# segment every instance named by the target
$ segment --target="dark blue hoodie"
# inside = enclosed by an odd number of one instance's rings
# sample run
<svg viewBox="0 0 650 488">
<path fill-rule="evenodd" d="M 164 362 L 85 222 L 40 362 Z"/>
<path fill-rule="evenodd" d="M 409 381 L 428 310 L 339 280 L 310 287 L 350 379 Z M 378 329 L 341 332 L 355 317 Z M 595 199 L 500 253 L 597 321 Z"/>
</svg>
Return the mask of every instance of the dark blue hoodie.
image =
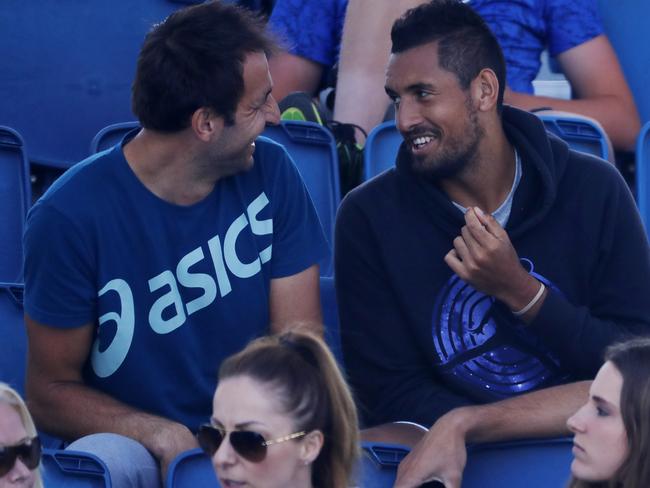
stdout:
<svg viewBox="0 0 650 488">
<path fill-rule="evenodd" d="M 523 172 L 506 229 L 523 265 L 550 289 L 535 321 L 527 326 L 513 315 L 506 306 L 460 280 L 442 260 L 464 223 L 464 216 L 434 182 L 412 172 L 410 155 L 403 145 L 395 167 L 351 192 L 339 209 L 335 239 L 336 281 L 343 350 L 347 371 L 367 424 L 409 419 L 428 426 L 448 410 L 463 404 L 492 401 L 556 384 L 593 377 L 600 366 L 605 346 L 630 334 L 650 334 L 650 256 L 647 239 L 630 192 L 615 168 L 603 160 L 570 150 L 564 142 L 547 134 L 537 116 L 505 106 L 502 120 L 506 134 L 521 156 Z"/>
</svg>

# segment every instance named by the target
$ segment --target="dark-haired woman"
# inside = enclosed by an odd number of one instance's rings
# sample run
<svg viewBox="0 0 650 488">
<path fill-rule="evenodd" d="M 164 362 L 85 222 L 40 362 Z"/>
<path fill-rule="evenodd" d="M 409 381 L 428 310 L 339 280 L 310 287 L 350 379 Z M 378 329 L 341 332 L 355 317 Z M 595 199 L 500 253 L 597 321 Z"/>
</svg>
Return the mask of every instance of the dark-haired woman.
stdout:
<svg viewBox="0 0 650 488">
<path fill-rule="evenodd" d="M 572 476 L 569 488 L 650 488 L 650 379 L 650 338 L 639 338 L 609 347 L 606 356 L 606 361 L 599 371 L 591 387 L 589 401 L 568 420 L 568 426 L 574 434 L 574 459 L 571 466 Z"/>
</svg>

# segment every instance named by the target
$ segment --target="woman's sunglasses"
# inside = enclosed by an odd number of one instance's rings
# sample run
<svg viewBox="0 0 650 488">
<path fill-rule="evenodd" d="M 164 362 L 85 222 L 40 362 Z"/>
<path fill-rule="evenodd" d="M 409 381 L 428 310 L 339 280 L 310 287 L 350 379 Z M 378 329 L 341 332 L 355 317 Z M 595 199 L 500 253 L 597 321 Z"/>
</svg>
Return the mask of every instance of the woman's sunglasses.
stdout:
<svg viewBox="0 0 650 488">
<path fill-rule="evenodd" d="M 209 424 L 205 424 L 200 427 L 197 434 L 198 441 L 203 450 L 211 457 L 215 454 L 226 437 L 229 437 L 229 441 L 235 451 L 243 458 L 251 462 L 257 463 L 263 461 L 266 456 L 268 446 L 280 443 L 305 436 L 306 432 L 302 431 L 276 439 L 267 441 L 261 434 L 253 431 L 238 430 L 230 432 L 220 429 Z"/>
<path fill-rule="evenodd" d="M 0 478 L 8 473 L 14 466 L 18 457 L 28 469 L 33 470 L 39 465 L 41 454 L 41 444 L 38 437 L 34 437 L 23 442 L 23 443 L 11 446 L 0 447 Z"/>
</svg>

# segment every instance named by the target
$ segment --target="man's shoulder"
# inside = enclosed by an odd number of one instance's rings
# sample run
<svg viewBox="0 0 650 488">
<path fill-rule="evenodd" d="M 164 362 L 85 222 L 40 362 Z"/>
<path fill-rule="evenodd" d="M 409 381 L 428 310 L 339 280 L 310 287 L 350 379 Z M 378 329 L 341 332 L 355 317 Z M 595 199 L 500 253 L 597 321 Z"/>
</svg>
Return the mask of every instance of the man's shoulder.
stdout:
<svg viewBox="0 0 650 488">
<path fill-rule="evenodd" d="M 121 149 L 115 147 L 91 156 L 71 167 L 53 183 L 41 198 L 43 202 L 56 205 L 73 197 L 78 201 L 87 195 L 92 197 L 100 186 L 104 187 L 115 173 L 114 169 L 121 155 Z"/>
</svg>

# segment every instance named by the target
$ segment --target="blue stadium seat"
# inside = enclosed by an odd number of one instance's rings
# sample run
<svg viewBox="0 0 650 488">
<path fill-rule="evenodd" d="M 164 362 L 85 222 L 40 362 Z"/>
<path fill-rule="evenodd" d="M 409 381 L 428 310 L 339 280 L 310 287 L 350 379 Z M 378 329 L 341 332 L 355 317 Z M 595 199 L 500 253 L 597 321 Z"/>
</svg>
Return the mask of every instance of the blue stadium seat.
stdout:
<svg viewBox="0 0 650 488">
<path fill-rule="evenodd" d="M 388 121 L 378 125 L 369 133 L 364 150 L 364 180 L 366 181 L 394 166 L 399 147 L 403 140 L 401 135 L 397 129 L 394 121 Z"/>
<path fill-rule="evenodd" d="M 26 333 L 23 318 L 23 285 L 0 283 L 0 381 L 6 382 L 24 396 L 24 388 L 27 342 Z"/>
<path fill-rule="evenodd" d="M 564 486 L 569 478 L 570 472 L 572 438 L 529 440 L 489 444 L 473 446 L 468 449 L 468 457 L 462 484 L 462 488 L 543 488 Z M 398 464 L 410 452 L 407 447 L 395 444 L 363 443 L 364 455 L 362 463 L 360 486 L 378 488 L 389 488 L 393 486 Z"/>
<path fill-rule="evenodd" d="M 0 270 L 0 282 L 11 282 L 22 281 L 22 236 L 26 213 L 31 203 L 31 197 L 29 177 L 29 164 L 26 157 L 25 145 L 21 136 L 14 130 L 8 127 L 0 126 Z"/>
<path fill-rule="evenodd" d="M 613 153 L 609 139 L 600 124 L 593 119 L 576 114 L 552 111 L 548 111 L 535 113 L 544 123 L 546 130 L 553 133 L 565 141 L 572 149 L 597 156 L 605 160 L 613 161 Z"/>
<path fill-rule="evenodd" d="M 209 457 L 199 448 L 180 453 L 172 462 L 168 469 L 166 484 L 166 488 L 193 488 L 197 487 L 206 488 L 219 488 L 220 484 L 217 479 Z"/>
<path fill-rule="evenodd" d="M 627 81 L 633 94 L 641 119 L 642 123 L 650 121 L 650 68 L 650 42 L 648 42 L 648 20 L 650 16 L 650 2 L 643 0 L 628 0 L 624 1 L 610 0 L 597 0 L 605 30 L 616 52 Z"/>
<path fill-rule="evenodd" d="M 642 128 L 637 139 L 636 156 L 636 181 L 637 203 L 647 234 L 650 229 L 650 120 Z"/>
<path fill-rule="evenodd" d="M 90 153 L 91 155 L 110 148 L 119 143 L 127 133 L 134 129 L 139 127 L 139 123 L 135 120 L 130 122 L 116 123 L 103 128 L 92 139 L 90 146 Z"/>
<path fill-rule="evenodd" d="M 340 202 L 340 193 L 338 163 L 335 140 L 329 130 L 315 123 L 296 121 L 282 121 L 280 125 L 267 127 L 263 135 L 285 146 L 295 163 L 303 179 L 313 201 L 330 246 L 333 240 L 336 211 Z M 328 258 L 320 263 L 320 275 L 325 276 L 331 276 L 333 272 L 332 259 Z"/>
<path fill-rule="evenodd" d="M 340 331 L 334 281 L 333 277 L 320 277 L 320 293 L 321 305 L 323 313 L 323 322 L 325 329 L 325 339 L 333 354 L 342 368 L 344 364 L 341 347 Z"/>
<path fill-rule="evenodd" d="M 2 122 L 17 129 L 29 143 L 28 157 L 33 163 L 58 168 L 66 168 L 87 156 L 87 143 L 97 131 L 114 121 L 134 119 L 130 107 L 131 85 L 134 76 L 137 56 L 145 35 L 154 23 L 159 22 L 174 11 L 190 3 L 202 3 L 204 0 L 143 0 L 135 2 L 79 2 L 75 0 L 42 0 L 38 2 L 0 1 L 0 37 L 4 55 L 0 79 L 0 99 L 2 103 Z"/>
<path fill-rule="evenodd" d="M 44 449 L 41 464 L 41 470 L 45 487 L 86 488 L 108 488 L 112 486 L 109 473 L 104 463 L 97 457 L 89 453 L 73 451 Z"/>
</svg>

